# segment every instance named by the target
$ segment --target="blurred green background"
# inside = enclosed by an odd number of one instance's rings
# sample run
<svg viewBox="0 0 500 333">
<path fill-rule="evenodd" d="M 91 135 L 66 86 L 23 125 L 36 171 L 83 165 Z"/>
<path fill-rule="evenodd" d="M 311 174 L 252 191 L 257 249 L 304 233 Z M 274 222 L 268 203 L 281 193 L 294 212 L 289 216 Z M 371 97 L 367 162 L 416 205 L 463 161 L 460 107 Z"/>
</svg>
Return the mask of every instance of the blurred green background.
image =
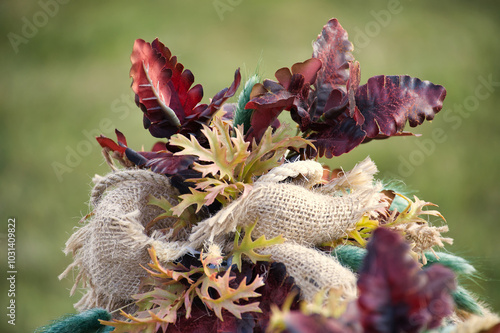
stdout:
<svg viewBox="0 0 500 333">
<path fill-rule="evenodd" d="M 455 244 L 446 248 L 472 260 L 487 280 L 469 286 L 496 310 L 500 312 L 500 260 L 499 231 L 500 193 L 499 156 L 500 52 L 500 13 L 495 1 L 309 1 L 305 2 L 229 0 L 201 1 L 42 1 L 2 1 L 0 5 L 0 94 L 1 210 L 2 214 L 1 253 L 5 253 L 7 219 L 15 216 L 17 223 L 17 318 L 15 327 L 8 325 L 3 309 L 0 324 L 1 332 L 27 332 L 65 313 L 71 313 L 79 295 L 69 297 L 72 278 L 60 281 L 56 278 L 72 260 L 62 254 L 64 244 L 82 216 L 89 212 L 88 201 L 92 175 L 109 172 L 93 136 L 102 133 L 113 138 L 113 129 L 118 128 L 125 134 L 131 148 L 150 147 L 155 140 L 143 129 L 141 111 L 134 105 L 128 73 L 130 65 L 129 58 L 134 40 L 140 38 L 151 41 L 158 36 L 205 87 L 205 102 L 216 92 L 231 83 L 235 69 L 241 66 L 244 78 L 255 70 L 261 56 L 260 73 L 272 79 L 276 69 L 307 59 L 312 53 L 311 43 L 331 16 L 338 18 L 355 45 L 354 55 L 361 65 L 362 83 L 375 74 L 407 74 L 445 86 L 448 92 L 444 108 L 432 123 L 427 123 L 414 131 L 424 135 L 420 138 L 396 138 L 362 145 L 350 153 L 327 162 L 333 167 L 341 166 L 348 169 L 368 155 L 378 164 L 381 177 L 399 177 L 423 199 L 439 204 L 440 210 L 447 219 Z M 6 256 L 2 256 L 2 308 L 7 307 L 6 284 Z"/>
</svg>

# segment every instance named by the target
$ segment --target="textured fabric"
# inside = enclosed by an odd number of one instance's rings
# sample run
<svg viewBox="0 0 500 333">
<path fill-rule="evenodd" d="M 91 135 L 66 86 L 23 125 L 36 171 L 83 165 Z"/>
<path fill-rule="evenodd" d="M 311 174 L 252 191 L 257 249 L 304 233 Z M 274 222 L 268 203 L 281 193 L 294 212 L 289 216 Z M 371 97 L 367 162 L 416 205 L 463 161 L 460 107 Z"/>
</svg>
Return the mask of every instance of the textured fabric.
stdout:
<svg viewBox="0 0 500 333">
<path fill-rule="evenodd" d="M 355 277 L 353 273 L 339 264 L 334 258 L 324 255 L 312 247 L 322 243 L 340 238 L 346 235 L 348 230 L 354 227 L 363 214 L 370 213 L 382 207 L 379 194 L 382 188 L 381 184 L 374 182 L 373 178 L 376 168 L 370 159 L 363 161 L 363 166 L 355 168 L 355 173 L 345 173 L 338 187 L 331 186 L 326 190 L 309 189 L 321 181 L 322 168 L 319 163 L 311 161 L 303 162 L 299 165 L 287 164 L 275 169 L 257 181 L 250 194 L 235 201 L 213 216 L 194 227 L 189 240 L 193 246 L 198 247 L 205 242 L 212 242 L 220 236 L 233 232 L 237 226 L 244 226 L 258 221 L 252 234 L 255 238 L 265 235 L 268 239 L 281 235 L 287 240 L 284 244 L 260 250 L 266 254 L 270 254 L 273 260 L 284 263 L 288 271 L 302 291 L 303 298 L 310 301 L 319 290 L 332 288 L 337 289 L 349 299 L 355 297 Z M 346 183 L 355 183 L 355 190 L 346 191 Z"/>
<path fill-rule="evenodd" d="M 145 232 L 144 226 L 163 211 L 158 207 L 147 205 L 149 194 L 158 197 L 163 196 L 173 204 L 177 204 L 178 193 L 171 187 L 167 177 L 143 170 L 130 170 L 117 173 L 113 173 L 106 177 L 96 177 L 92 200 L 94 210 L 90 222 L 75 232 L 66 243 L 65 253 L 73 253 L 74 261 L 59 278 L 66 276 L 75 267 L 80 270 L 71 293 L 74 293 L 79 281 L 87 288 L 86 293 L 75 306 L 80 311 L 96 307 L 112 310 L 130 303 L 130 296 L 138 291 L 141 277 L 146 276 L 146 271 L 140 266 L 149 263 L 148 248 L 154 245 L 159 257 L 165 261 L 173 260 L 182 255 L 182 243 L 168 242 L 163 234 L 153 231 L 149 236 Z M 155 225 L 155 229 L 167 227 L 174 220 L 164 219 Z"/>
<path fill-rule="evenodd" d="M 287 269 L 287 273 L 293 277 L 296 285 L 300 286 L 301 297 L 308 302 L 312 302 L 316 294 L 323 290 L 333 288 L 340 296 L 344 300 L 349 301 L 355 299 L 357 294 L 356 277 L 354 273 L 341 265 L 335 258 L 311 248 L 308 248 L 292 242 L 285 242 L 285 243 L 261 249 L 258 252 L 265 255 L 271 255 L 272 260 L 283 263 Z"/>
<path fill-rule="evenodd" d="M 247 225 L 258 221 L 254 232 L 254 236 L 266 235 L 266 237 L 274 237 L 282 235 L 288 240 L 301 244 L 316 245 L 339 238 L 346 235 L 347 230 L 351 229 L 363 214 L 372 212 L 384 205 L 379 202 L 379 193 L 382 187 L 379 183 L 373 183 L 373 175 L 368 175 L 361 189 L 340 195 L 334 194 L 333 187 L 326 192 L 310 190 L 301 185 L 290 183 L 276 183 L 267 181 L 271 177 L 266 177 L 264 181 L 258 180 L 250 194 L 235 201 L 213 216 L 194 227 L 190 239 L 194 244 L 199 245 L 204 241 L 212 241 L 216 235 L 233 232 L 237 226 Z M 320 163 L 309 161 L 311 166 Z M 370 161 L 370 168 L 374 163 Z M 283 168 L 290 166 L 286 164 Z"/>
<path fill-rule="evenodd" d="M 258 182 L 263 183 L 267 182 L 276 183 L 287 180 L 287 179 L 293 182 L 299 182 L 304 187 L 309 188 L 321 182 L 323 174 L 323 167 L 320 163 L 310 160 L 306 161 L 299 161 L 292 163 L 286 163 L 281 166 L 274 168 L 264 175 L 259 178 Z"/>
<path fill-rule="evenodd" d="M 154 231 L 147 234 L 144 226 L 163 211 L 159 208 L 147 205 L 148 195 L 163 196 L 173 205 L 177 204 L 178 193 L 171 187 L 167 177 L 143 170 L 128 170 L 109 174 L 105 177 L 96 177 L 91 201 L 94 207 L 94 214 L 88 223 L 77 231 L 67 242 L 66 253 L 74 253 L 74 262 L 61 276 L 65 275 L 74 268 L 79 268 L 73 291 L 81 281 L 87 292 L 75 306 L 80 311 L 94 307 L 102 307 L 110 311 L 130 304 L 130 296 L 138 292 L 141 277 L 147 275 L 143 268 L 150 260 L 147 249 L 153 245 L 160 260 L 165 262 L 174 260 L 185 254 L 188 248 L 199 250 L 208 243 L 230 244 L 237 226 L 245 226 L 258 221 L 252 236 L 266 235 L 267 239 L 281 235 L 287 240 L 284 244 L 262 250 L 276 261 L 284 263 L 288 271 L 302 291 L 303 298 L 310 300 L 321 289 L 337 288 L 346 299 L 355 297 L 355 275 L 332 258 L 321 253 L 313 246 L 343 237 L 364 214 L 369 214 L 382 207 L 380 196 L 381 184 L 373 181 L 376 168 L 372 161 L 368 159 L 358 165 L 350 172 L 345 172 L 340 180 L 319 189 L 314 187 L 321 182 L 323 171 L 322 165 L 311 160 L 285 164 L 272 170 L 257 181 L 249 194 L 233 202 L 213 216 L 201 222 L 191 230 L 186 230 L 178 242 L 169 241 L 168 236 Z M 167 228 L 173 221 L 166 218 L 154 227 Z"/>
</svg>

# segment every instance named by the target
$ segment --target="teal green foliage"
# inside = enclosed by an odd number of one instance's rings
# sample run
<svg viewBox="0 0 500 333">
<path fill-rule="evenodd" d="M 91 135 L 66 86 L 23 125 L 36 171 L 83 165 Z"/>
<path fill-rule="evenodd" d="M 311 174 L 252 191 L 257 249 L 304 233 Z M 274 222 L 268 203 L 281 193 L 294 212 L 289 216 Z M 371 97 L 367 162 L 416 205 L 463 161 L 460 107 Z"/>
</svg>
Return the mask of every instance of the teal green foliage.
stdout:
<svg viewBox="0 0 500 333">
<path fill-rule="evenodd" d="M 94 308 L 81 313 L 80 314 L 65 316 L 56 320 L 51 324 L 40 328 L 35 331 L 37 333 L 100 333 L 111 332 L 115 327 L 101 325 L 98 319 L 110 321 L 111 315 L 106 310 L 99 308 Z"/>
<path fill-rule="evenodd" d="M 484 315 L 479 305 L 475 299 L 471 294 L 471 293 L 461 286 L 459 285 L 453 293 L 452 295 L 455 303 L 458 308 L 477 315 Z"/>
<path fill-rule="evenodd" d="M 406 186 L 402 181 L 392 180 L 384 180 L 384 190 L 388 190 L 403 195 L 408 198 L 411 198 L 416 191 L 409 190 Z M 408 202 L 400 196 L 395 196 L 389 209 L 391 211 L 395 209 L 399 212 L 401 212 L 408 206 Z"/>
<path fill-rule="evenodd" d="M 478 278 L 479 276 L 476 269 L 465 259 L 448 253 L 440 252 L 433 253 L 428 251 L 425 255 L 427 259 L 427 263 L 424 267 L 428 267 L 436 263 L 438 263 L 454 271 L 459 281 L 463 281 L 465 279 L 471 279 Z M 472 295 L 466 289 L 459 285 L 458 285 L 452 296 L 458 308 L 474 314 L 482 315 L 481 309 Z"/>
<path fill-rule="evenodd" d="M 446 253 L 438 252 L 435 254 L 431 252 L 427 252 L 425 255 L 427 259 L 427 263 L 424 267 L 429 267 L 434 264 L 438 263 L 452 270 L 456 274 L 458 279 L 461 280 L 464 278 L 471 279 L 478 277 L 476 269 L 466 260 L 463 258 Z M 367 250 L 359 247 L 349 245 L 337 246 L 332 252 L 332 255 L 336 257 L 340 264 L 350 269 L 355 272 L 357 272 L 361 269 Z M 462 286 L 458 285 L 456 289 L 452 294 L 454 300 L 457 308 L 475 314 L 482 314 L 481 309 L 474 297 L 464 288 Z"/>
<path fill-rule="evenodd" d="M 431 252 L 426 252 L 425 254 L 427 261 L 427 267 L 435 263 L 439 263 L 451 269 L 460 277 L 465 277 L 469 278 L 473 277 L 477 277 L 477 272 L 475 268 L 465 259 L 448 253 L 440 252 L 433 253 Z"/>
<path fill-rule="evenodd" d="M 350 269 L 355 272 L 359 271 L 363 263 L 364 257 L 366 256 L 367 250 L 363 248 L 358 247 L 349 245 L 342 245 L 337 247 L 332 251 L 332 255 L 336 256 L 337 259 L 341 265 Z"/>
<path fill-rule="evenodd" d="M 245 85 L 238 98 L 237 107 L 234 117 L 234 126 L 237 126 L 243 124 L 244 128 L 244 134 L 250 128 L 251 124 L 251 116 L 253 112 L 253 109 L 245 109 L 245 105 L 247 104 L 250 99 L 250 96 L 253 86 L 260 81 L 260 77 L 256 74 L 254 74 L 246 81 Z"/>
</svg>

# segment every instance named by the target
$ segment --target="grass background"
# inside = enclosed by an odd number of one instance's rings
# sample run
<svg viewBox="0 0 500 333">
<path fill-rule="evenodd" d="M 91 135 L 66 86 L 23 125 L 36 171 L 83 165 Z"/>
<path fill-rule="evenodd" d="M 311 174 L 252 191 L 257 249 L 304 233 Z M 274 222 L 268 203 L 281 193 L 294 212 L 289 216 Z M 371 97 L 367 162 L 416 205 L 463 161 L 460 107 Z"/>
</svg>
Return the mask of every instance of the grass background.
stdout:
<svg viewBox="0 0 500 333">
<path fill-rule="evenodd" d="M 141 113 L 133 104 L 128 73 L 130 65 L 129 58 L 134 40 L 140 38 L 151 41 L 158 36 L 205 87 L 205 101 L 231 82 L 235 68 L 241 67 L 244 75 L 253 72 L 261 56 L 260 73 L 272 79 L 275 70 L 309 58 L 312 51 L 311 44 L 329 18 L 337 17 L 355 44 L 355 57 L 361 63 L 362 83 L 375 74 L 407 74 L 445 86 L 448 92 L 444 108 L 434 121 L 417 128 L 422 138 L 396 138 L 364 145 L 327 163 L 348 169 L 368 155 L 378 164 L 382 177 L 399 177 L 423 199 L 439 204 L 440 210 L 447 219 L 455 244 L 446 248 L 473 260 L 487 280 L 470 287 L 498 312 L 500 308 L 499 208 L 500 204 L 499 147 L 499 94 L 500 16 L 495 1 L 309 1 L 305 2 L 224 0 L 206 1 L 72 1 L 58 5 L 56 13 L 43 22 L 41 2 L 20 0 L 0 2 L 0 157 L 2 229 L 0 233 L 2 253 L 6 247 L 7 218 L 15 216 L 17 223 L 17 244 L 16 326 L 7 325 L 4 313 L 0 322 L 1 332 L 27 332 L 73 310 L 72 305 L 80 296 L 69 297 L 72 279 L 58 281 L 57 276 L 71 261 L 61 251 L 80 218 L 89 212 L 88 199 L 92 175 L 107 173 L 97 142 L 88 137 L 102 133 L 110 137 L 115 127 L 126 134 L 130 146 L 137 149 L 143 145 L 148 149 L 155 140 L 142 128 Z M 40 26 L 34 34 L 16 47 L 9 41 L 8 33 L 21 34 L 26 21 L 33 22 L 34 16 Z M 1 256 L 2 309 L 7 305 L 6 286 L 6 256 Z M 479 77 L 492 79 L 497 84 L 489 91 L 483 89 Z M 437 141 L 432 139 L 435 130 L 445 132 L 445 138 Z M 65 172 L 57 176 L 53 164 L 66 165 Z M 77 151 L 78 156 L 67 162 L 71 151 Z M 392 3 L 400 12 L 389 13 Z M 411 169 L 403 162 L 412 160 Z M 479 90 L 483 97 L 474 99 Z"/>
</svg>

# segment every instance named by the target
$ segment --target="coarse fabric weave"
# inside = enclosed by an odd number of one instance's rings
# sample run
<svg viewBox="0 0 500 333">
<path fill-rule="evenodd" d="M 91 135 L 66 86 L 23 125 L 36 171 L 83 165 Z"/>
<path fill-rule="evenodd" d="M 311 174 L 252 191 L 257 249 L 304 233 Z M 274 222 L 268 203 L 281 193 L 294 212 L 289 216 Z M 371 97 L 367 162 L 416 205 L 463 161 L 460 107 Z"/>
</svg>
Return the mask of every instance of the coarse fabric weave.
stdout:
<svg viewBox="0 0 500 333">
<path fill-rule="evenodd" d="M 347 268 L 343 267 L 335 258 L 312 248 L 308 248 L 292 242 L 284 242 L 286 243 L 276 245 L 258 250 L 259 254 L 270 255 L 272 260 L 283 263 L 286 267 L 287 273 L 293 276 L 296 285 L 300 287 L 301 297 L 308 302 L 312 302 L 317 294 L 324 289 L 333 288 L 342 300 L 349 301 L 355 299 L 357 295 L 356 277 L 354 273 Z"/>
<path fill-rule="evenodd" d="M 101 307 L 109 311 L 125 305 L 139 289 L 140 279 L 148 273 L 142 268 L 150 261 L 147 249 L 154 245 L 159 257 L 166 261 L 177 259 L 181 254 L 182 244 L 166 241 L 164 235 L 153 230 L 147 235 L 144 227 L 154 218 L 163 212 L 159 207 L 147 205 L 150 194 L 156 197 L 164 196 L 172 205 L 177 204 L 178 193 L 170 184 L 167 177 L 143 170 L 130 170 L 110 174 L 106 177 L 94 177 L 95 186 L 92 197 L 94 210 L 89 222 L 75 232 L 67 242 L 65 252 L 74 254 L 74 261 L 59 278 L 64 278 L 74 267 L 80 269 L 71 292 L 73 294 L 80 281 L 87 288 L 86 293 L 75 306 L 80 312 L 95 307 Z M 170 219 L 164 219 L 155 225 L 154 229 L 165 228 L 174 221 Z"/>
<path fill-rule="evenodd" d="M 323 289 L 337 289 L 347 299 L 355 298 L 355 275 L 332 258 L 321 253 L 314 246 L 343 237 L 364 214 L 369 214 L 381 207 L 379 193 L 382 187 L 372 179 L 376 168 L 371 160 L 367 159 L 354 168 L 354 174 L 345 173 L 343 181 L 336 186 L 319 189 L 314 188 L 321 182 L 323 171 L 321 164 L 313 161 L 303 161 L 285 164 L 272 170 L 257 181 L 249 194 L 236 200 L 211 217 L 201 222 L 190 230 L 185 230 L 179 241 L 173 241 L 166 235 L 155 230 L 170 226 L 175 220 L 165 219 L 155 225 L 155 229 L 146 230 L 145 226 L 163 211 L 159 207 L 147 205 L 149 195 L 165 197 L 173 206 L 177 204 L 178 193 L 171 185 L 167 177 L 149 171 L 133 169 L 112 173 L 104 177 L 96 177 L 91 201 L 94 207 L 93 215 L 87 224 L 75 232 L 67 242 L 66 253 L 73 253 L 74 261 L 60 277 L 66 276 L 73 268 L 79 268 L 72 294 L 80 281 L 87 292 L 75 306 L 80 311 L 99 306 L 111 311 L 131 303 L 131 296 L 139 291 L 140 280 L 147 274 L 141 266 L 146 266 L 150 261 L 147 249 L 154 246 L 160 262 L 173 261 L 187 253 L 188 249 L 200 250 L 215 242 L 231 246 L 235 228 L 258 222 L 252 235 L 256 238 L 264 234 L 268 239 L 281 235 L 287 240 L 284 244 L 262 249 L 263 253 L 270 254 L 273 260 L 284 263 L 306 300 L 311 300 L 316 292 Z"/>
<path fill-rule="evenodd" d="M 314 178 L 319 182 L 322 177 L 310 176 L 318 173 L 321 164 L 312 161 L 294 162 L 271 170 L 269 174 L 279 174 L 284 168 L 288 169 L 295 168 L 301 170 L 307 165 L 307 169 L 296 175 L 296 179 L 301 180 L 307 178 L 305 182 L 291 180 L 286 182 L 278 182 L 287 179 L 266 175 L 258 180 L 250 194 L 235 201 L 213 216 L 203 221 L 193 228 L 190 240 L 194 245 L 199 245 L 204 241 L 212 241 L 217 235 L 234 232 L 237 226 L 245 226 L 257 222 L 253 235 L 257 237 L 264 235 L 269 238 L 281 235 L 290 241 L 300 244 L 311 246 L 317 245 L 343 237 L 356 223 L 365 214 L 370 213 L 384 206 L 380 201 L 380 193 L 382 185 L 373 181 L 373 173 L 376 168 L 371 160 L 367 159 L 361 163 L 366 166 L 370 173 L 359 171 L 353 177 L 348 173 L 343 177 L 354 182 L 362 175 L 363 183 L 351 188 L 349 192 L 341 191 L 337 188 L 329 188 L 329 190 L 315 190 L 309 179 Z M 310 177 L 302 176 L 302 172 Z"/>
<path fill-rule="evenodd" d="M 237 226 L 244 226 L 258 221 L 253 234 L 257 237 L 264 235 L 269 238 L 281 235 L 288 240 L 307 245 L 318 245 L 325 242 L 337 239 L 346 235 L 347 230 L 352 229 L 363 214 L 372 210 L 378 206 L 378 191 L 369 190 L 341 196 L 326 195 L 312 191 L 298 185 L 283 183 L 258 183 L 247 197 L 233 203 L 224 210 L 194 227 L 190 240 L 194 242 L 207 239 L 211 240 L 220 233 L 233 232 Z"/>
</svg>

